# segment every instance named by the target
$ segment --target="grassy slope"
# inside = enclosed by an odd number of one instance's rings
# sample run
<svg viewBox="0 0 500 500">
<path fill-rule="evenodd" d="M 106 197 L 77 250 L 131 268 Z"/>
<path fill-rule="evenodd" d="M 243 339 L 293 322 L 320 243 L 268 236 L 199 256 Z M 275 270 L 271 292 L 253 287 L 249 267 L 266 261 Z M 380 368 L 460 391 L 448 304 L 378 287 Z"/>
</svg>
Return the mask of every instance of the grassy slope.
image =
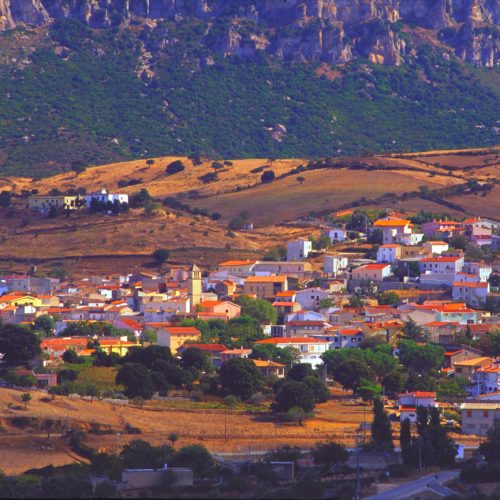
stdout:
<svg viewBox="0 0 500 500">
<path fill-rule="evenodd" d="M 464 183 L 469 180 L 487 181 L 498 177 L 500 149 L 442 154 L 434 152 L 408 156 L 377 156 L 345 158 L 342 164 L 347 168 L 325 169 L 301 172 L 305 180 L 302 184 L 297 181 L 298 174 L 288 175 L 266 185 L 260 183 L 261 172 L 251 173 L 255 168 L 265 166 L 281 176 L 306 161 L 300 160 L 269 160 L 261 159 L 235 160 L 232 165 L 219 172 L 219 181 L 204 185 L 198 177 L 213 170 L 210 162 L 195 166 L 183 157 L 186 168 L 183 172 L 170 176 L 165 175 L 165 166 L 177 157 L 156 158 L 151 166 L 140 160 L 89 168 L 83 174 L 66 173 L 36 181 L 26 178 L 0 179 L 0 190 L 11 189 L 18 193 L 23 189 L 37 189 L 43 194 L 55 187 L 61 190 L 83 187 L 90 191 L 101 187 L 133 193 L 144 187 L 158 200 L 173 196 L 192 207 L 203 208 L 221 213 L 222 219 L 216 222 L 206 217 L 194 217 L 187 212 L 168 209 L 153 217 L 146 217 L 139 209 L 117 217 L 90 215 L 83 211 L 68 218 L 61 216 L 53 220 L 34 214 L 23 208 L 27 201 L 15 198 L 16 211 L 13 217 L 7 217 L 7 210 L 0 214 L 0 258 L 5 268 L 15 268 L 15 258 L 23 261 L 51 259 L 50 267 L 58 260 L 66 259 L 65 265 L 77 273 L 129 270 L 137 266 L 154 265 L 150 256 L 155 249 L 164 247 L 172 250 L 171 262 L 186 263 L 193 261 L 214 264 L 228 258 L 249 258 L 260 256 L 268 250 L 298 236 L 317 235 L 311 228 L 276 225 L 316 211 L 332 211 L 348 203 L 372 206 L 371 200 L 387 193 L 399 194 L 418 191 L 418 186 L 427 185 L 432 190 Z M 397 200 L 392 196 L 377 204 L 377 208 L 388 207 L 412 211 L 422 209 L 439 213 L 447 212 L 458 216 L 471 215 L 498 216 L 500 205 L 497 186 L 486 197 L 475 195 L 444 197 L 462 207 L 465 212 L 457 212 L 432 201 L 415 198 Z M 227 221 L 246 209 L 256 225 L 254 232 L 237 231 L 233 237 L 227 234 Z M 141 184 L 121 189 L 116 185 L 120 179 L 139 179 Z M 350 170 L 351 165 L 365 165 L 365 170 Z M 451 162 L 455 166 L 450 176 Z"/>
<path fill-rule="evenodd" d="M 339 149 L 345 154 L 382 151 L 405 151 L 490 145 L 496 140 L 492 132 L 499 87 L 491 83 L 496 77 L 496 72 L 475 70 L 454 60 L 448 62 L 426 44 L 418 47 L 418 56 L 414 64 L 398 68 L 374 66 L 360 60 L 338 72 L 341 76 L 332 80 L 317 76 L 313 65 L 280 66 L 267 63 L 236 63 L 217 59 L 215 66 L 198 68 L 197 62 L 208 53 L 200 41 L 199 26 L 190 21 L 177 25 L 163 23 L 180 40 L 153 54 L 147 65 L 155 76 L 151 79 L 138 78 L 137 69 L 143 53 L 140 42 L 153 51 L 162 28 L 141 33 L 141 28 L 133 27 L 118 33 L 111 31 L 92 32 L 74 24 L 58 25 L 49 33 L 46 28 L 31 32 L 13 31 L 0 36 L 0 174 L 42 176 L 68 169 L 72 163 L 98 164 L 120 159 L 191 153 L 195 150 L 226 157 L 281 157 L 334 156 Z M 283 123 L 287 131 L 281 142 L 272 138 L 269 129 Z"/>
</svg>

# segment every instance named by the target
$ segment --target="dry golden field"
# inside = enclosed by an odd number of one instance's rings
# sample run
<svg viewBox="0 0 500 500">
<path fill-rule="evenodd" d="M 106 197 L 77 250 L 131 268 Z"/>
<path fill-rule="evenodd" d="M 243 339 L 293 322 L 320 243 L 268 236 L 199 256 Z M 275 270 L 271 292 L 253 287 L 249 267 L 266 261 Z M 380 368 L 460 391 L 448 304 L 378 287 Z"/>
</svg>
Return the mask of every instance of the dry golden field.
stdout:
<svg viewBox="0 0 500 500">
<path fill-rule="evenodd" d="M 284 176 L 269 184 L 261 184 L 262 171 L 273 170 L 278 177 L 309 161 L 305 159 L 272 160 L 266 159 L 233 160 L 218 172 L 218 181 L 205 184 L 198 177 L 214 171 L 209 161 L 195 167 L 189 159 L 181 158 L 186 167 L 183 172 L 168 176 L 165 172 L 166 165 L 179 158 L 169 157 L 125 162 L 89 168 L 79 175 L 71 172 L 39 180 L 23 178 L 0 178 L 0 190 L 11 190 L 19 194 L 23 188 L 45 194 L 55 187 L 61 191 L 83 187 L 89 191 L 106 188 L 131 194 L 145 187 L 158 202 L 168 196 L 174 197 L 191 207 L 220 213 L 222 217 L 219 221 L 163 207 L 152 216 L 146 217 L 141 209 L 117 216 L 89 215 L 84 209 L 70 217 L 62 216 L 52 219 L 32 213 L 26 208 L 26 200 L 16 198 L 14 215 L 7 210 L 0 210 L 0 268 L 24 271 L 29 263 L 37 263 L 50 269 L 58 260 L 78 273 L 127 270 L 154 266 L 150 254 L 159 247 L 172 250 L 170 264 L 182 264 L 194 261 L 211 264 L 230 258 L 258 258 L 269 250 L 299 236 L 318 235 L 318 229 L 280 224 L 315 212 L 328 213 L 353 203 L 361 207 L 391 208 L 410 213 L 422 209 L 454 216 L 475 215 L 497 217 L 500 210 L 500 198 L 497 185 L 486 197 L 475 195 L 453 196 L 445 199 L 458 205 L 463 211 L 451 209 L 435 202 L 411 196 L 404 199 L 394 197 L 418 191 L 419 186 L 426 185 L 432 190 L 453 186 L 475 178 L 480 182 L 498 182 L 500 147 L 483 150 L 414 153 L 405 155 L 381 155 L 336 159 L 336 168 L 315 170 Z M 227 230 L 229 219 L 246 210 L 255 226 L 254 231 L 235 231 L 230 235 Z M 118 187 L 119 180 L 137 180 L 139 184 L 122 188 Z M 372 202 L 383 196 L 384 201 Z"/>
<path fill-rule="evenodd" d="M 176 433 L 179 437 L 176 447 L 194 443 L 201 443 L 214 453 L 231 453 L 236 454 L 261 453 L 285 444 L 295 445 L 307 450 L 317 442 L 332 439 L 343 443 L 348 447 L 354 447 L 356 432 L 361 422 L 372 422 L 371 405 L 354 402 L 350 394 L 337 389 L 332 389 L 332 401 L 317 405 L 314 417 L 306 421 L 303 426 L 276 423 L 267 412 L 250 413 L 238 410 L 202 409 L 200 405 L 186 400 L 174 400 L 155 405 L 156 411 L 145 408 L 130 407 L 98 401 L 88 401 L 58 397 L 53 401 L 41 401 L 45 394 L 37 392 L 31 394 L 33 399 L 24 410 L 20 400 L 21 392 L 9 389 L 0 389 L 0 421 L 4 430 L 0 437 L 0 468 L 9 473 L 17 473 L 33 467 L 42 467 L 49 464 L 59 465 L 82 459 L 69 450 L 65 441 L 59 433 L 67 427 L 88 431 L 92 426 L 113 431 L 109 434 L 88 434 L 88 444 L 101 451 L 114 452 L 132 439 L 144 439 L 156 445 L 168 443 L 168 433 Z M 57 429 L 49 440 L 42 431 L 43 422 L 48 419 L 57 422 Z M 12 418 L 30 418 L 32 423 L 22 429 L 12 424 Z M 453 435 L 458 442 L 470 445 L 477 444 L 477 438 L 458 435 Z M 143 432 L 133 435 L 123 434 L 125 423 L 138 428 Z M 399 434 L 399 423 L 393 423 L 393 433 L 396 441 Z M 363 438 L 370 440 L 368 431 Z"/>
</svg>

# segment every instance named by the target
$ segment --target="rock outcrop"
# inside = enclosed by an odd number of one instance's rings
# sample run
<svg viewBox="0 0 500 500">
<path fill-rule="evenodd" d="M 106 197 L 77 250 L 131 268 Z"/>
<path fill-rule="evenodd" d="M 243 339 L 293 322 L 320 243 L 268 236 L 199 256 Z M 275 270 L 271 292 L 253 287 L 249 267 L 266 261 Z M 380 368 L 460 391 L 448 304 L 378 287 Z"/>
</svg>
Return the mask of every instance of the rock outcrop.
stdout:
<svg viewBox="0 0 500 500">
<path fill-rule="evenodd" d="M 493 67 L 499 63 L 500 42 L 499 38 L 500 4 L 499 0 L 0 0 L 0 31 L 11 29 L 24 24 L 37 26 L 57 18 L 75 18 L 95 28 L 126 24 L 135 18 L 165 19 L 180 22 L 189 16 L 214 23 L 221 19 L 228 20 L 226 31 L 210 38 L 211 48 L 224 54 L 250 58 L 263 51 L 283 60 L 296 61 L 347 62 L 357 55 L 365 56 L 376 62 L 387 64 L 401 64 L 411 53 L 407 35 L 401 28 L 402 23 L 411 23 L 412 27 L 431 30 L 450 46 L 460 58 L 479 66 Z M 254 22 L 253 32 L 241 31 L 238 26 L 245 20 Z"/>
</svg>

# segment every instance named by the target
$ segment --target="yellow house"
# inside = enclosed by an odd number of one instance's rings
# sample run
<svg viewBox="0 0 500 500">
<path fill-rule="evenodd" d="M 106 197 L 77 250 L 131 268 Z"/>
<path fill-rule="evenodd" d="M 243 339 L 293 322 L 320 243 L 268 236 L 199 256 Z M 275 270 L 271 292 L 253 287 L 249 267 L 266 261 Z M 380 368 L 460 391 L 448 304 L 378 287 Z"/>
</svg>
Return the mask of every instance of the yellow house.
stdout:
<svg viewBox="0 0 500 500">
<path fill-rule="evenodd" d="M 31 305 L 35 307 L 40 307 L 42 304 L 42 300 L 36 297 L 28 295 L 12 293 L 13 294 L 7 294 L 0 297 L 0 308 L 8 306 L 14 306 Z"/>
<path fill-rule="evenodd" d="M 79 204 L 77 201 L 79 197 L 72 195 L 38 195 L 34 196 L 30 196 L 28 202 L 30 209 L 41 212 L 48 212 L 52 206 L 59 209 L 75 210 L 79 208 Z"/>
<path fill-rule="evenodd" d="M 157 338 L 159 346 L 165 346 L 170 348 L 171 352 L 175 355 L 178 349 L 187 342 L 196 342 L 200 340 L 201 332 L 197 329 L 193 327 L 181 327 L 167 326 L 158 331 Z"/>
</svg>

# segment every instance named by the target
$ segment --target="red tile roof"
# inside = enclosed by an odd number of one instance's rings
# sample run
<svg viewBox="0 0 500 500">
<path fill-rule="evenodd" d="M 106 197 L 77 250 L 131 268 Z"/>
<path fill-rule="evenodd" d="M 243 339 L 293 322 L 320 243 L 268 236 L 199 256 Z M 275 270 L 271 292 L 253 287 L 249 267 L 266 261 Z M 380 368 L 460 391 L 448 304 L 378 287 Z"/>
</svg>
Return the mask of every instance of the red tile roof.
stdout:
<svg viewBox="0 0 500 500">
<path fill-rule="evenodd" d="M 275 337 L 262 340 L 254 342 L 257 344 L 275 344 L 273 345 L 280 344 L 328 344 L 328 341 L 324 340 L 319 340 L 312 337 Z"/>
</svg>

